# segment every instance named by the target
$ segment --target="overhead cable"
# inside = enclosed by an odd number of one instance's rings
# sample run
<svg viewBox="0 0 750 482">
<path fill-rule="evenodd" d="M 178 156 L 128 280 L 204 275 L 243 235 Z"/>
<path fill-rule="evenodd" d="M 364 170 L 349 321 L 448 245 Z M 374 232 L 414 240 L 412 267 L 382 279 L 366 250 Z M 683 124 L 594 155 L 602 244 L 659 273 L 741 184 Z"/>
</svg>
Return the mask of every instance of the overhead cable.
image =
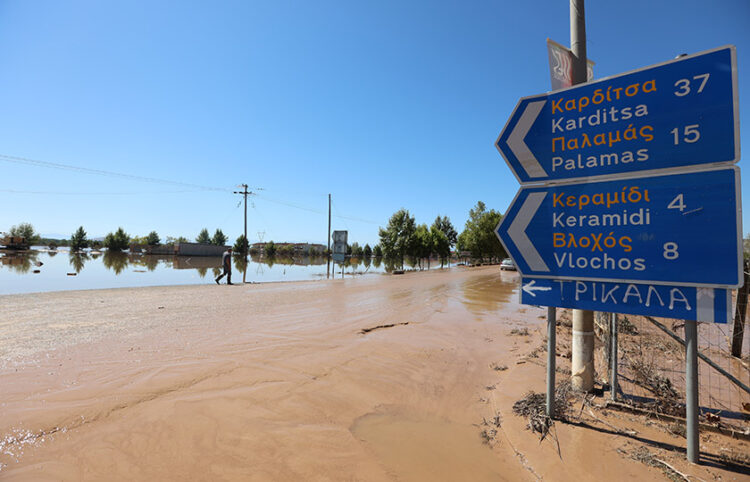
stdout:
<svg viewBox="0 0 750 482">
<path fill-rule="evenodd" d="M 115 177 L 137 181 L 188 187 L 205 191 L 218 191 L 223 192 L 227 191 L 231 192 L 231 189 L 206 186 L 176 181 L 134 175 L 115 172 L 97 169 L 93 169 L 70 165 L 37 160 L 14 156 L 0 154 L 0 161 L 15 163 L 62 170 L 77 172 L 110 177 Z"/>
</svg>

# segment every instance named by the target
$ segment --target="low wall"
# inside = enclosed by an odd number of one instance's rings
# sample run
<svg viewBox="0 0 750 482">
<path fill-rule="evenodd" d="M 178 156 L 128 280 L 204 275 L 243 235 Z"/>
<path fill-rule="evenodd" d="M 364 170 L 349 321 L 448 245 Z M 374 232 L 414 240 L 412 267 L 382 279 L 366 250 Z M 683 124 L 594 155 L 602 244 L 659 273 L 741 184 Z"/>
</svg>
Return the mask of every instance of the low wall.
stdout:
<svg viewBox="0 0 750 482">
<path fill-rule="evenodd" d="M 193 243 L 179 243 L 175 245 L 175 252 L 174 254 L 182 256 L 220 256 L 232 246 L 222 246 Z"/>
</svg>

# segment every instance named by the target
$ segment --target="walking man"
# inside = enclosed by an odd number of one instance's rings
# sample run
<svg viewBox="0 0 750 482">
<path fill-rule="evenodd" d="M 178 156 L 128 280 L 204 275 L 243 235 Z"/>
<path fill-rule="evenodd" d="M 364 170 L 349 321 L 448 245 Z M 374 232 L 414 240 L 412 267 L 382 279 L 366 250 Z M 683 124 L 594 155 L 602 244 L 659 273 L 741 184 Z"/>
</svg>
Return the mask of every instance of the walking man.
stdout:
<svg viewBox="0 0 750 482">
<path fill-rule="evenodd" d="M 222 257 L 223 273 L 214 280 L 218 285 L 221 279 L 225 276 L 227 276 L 227 285 L 232 285 L 231 278 L 231 260 L 232 248 L 230 247 L 223 253 Z"/>
</svg>

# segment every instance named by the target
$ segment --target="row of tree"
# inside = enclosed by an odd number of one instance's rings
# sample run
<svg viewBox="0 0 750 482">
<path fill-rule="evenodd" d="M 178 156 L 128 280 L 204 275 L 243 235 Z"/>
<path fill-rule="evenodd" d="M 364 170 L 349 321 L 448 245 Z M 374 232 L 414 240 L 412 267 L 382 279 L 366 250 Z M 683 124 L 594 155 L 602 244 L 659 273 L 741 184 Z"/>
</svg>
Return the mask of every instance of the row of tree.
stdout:
<svg viewBox="0 0 750 482">
<path fill-rule="evenodd" d="M 407 256 L 417 261 L 418 266 L 422 268 L 422 261 L 438 257 L 443 265 L 448 259 L 454 246 L 459 252 L 469 252 L 474 259 L 498 260 L 507 256 L 494 231 L 502 218 L 501 214 L 494 210 L 488 210 L 481 200 L 470 211 L 463 231 L 458 235 L 448 216 L 438 216 L 429 228 L 426 224 L 418 224 L 408 210 L 402 208 L 391 216 L 387 226 L 379 229 L 380 244 L 372 248 L 367 244 L 362 248 L 356 241 L 346 248 L 348 254 L 357 258 L 383 257 L 402 266 Z M 143 237 L 131 237 L 121 227 L 105 236 L 103 246 L 112 251 L 126 250 L 130 244 L 160 245 L 161 239 L 155 230 Z M 28 244 L 37 244 L 41 239 L 29 222 L 10 227 L 9 235 L 25 237 Z M 196 243 L 224 246 L 229 239 L 218 227 L 212 237 L 205 227 L 196 238 Z M 93 245 L 82 225 L 72 235 L 68 243 L 74 252 Z M 295 254 L 292 245 L 278 247 L 271 241 L 264 246 L 264 255 L 271 257 L 277 254 L 290 256 Z M 236 254 L 245 254 L 249 253 L 249 244 L 244 235 L 239 235 L 233 247 Z M 166 237 L 166 244 L 185 243 L 189 240 L 181 236 L 176 238 Z M 309 255 L 322 254 L 310 252 Z"/>
<path fill-rule="evenodd" d="M 386 258 L 403 266 L 407 256 L 415 260 L 421 269 L 423 259 L 429 263 L 430 258 L 439 257 L 442 266 L 450 255 L 453 247 L 459 252 L 469 252 L 473 258 L 484 260 L 498 260 L 507 256 L 502 245 L 495 235 L 495 229 L 502 218 L 501 214 L 494 210 L 488 210 L 483 202 L 479 201 L 469 212 L 469 218 L 466 222 L 464 230 L 458 235 L 448 216 L 438 216 L 430 227 L 425 224 L 417 225 L 415 219 L 407 210 L 402 208 L 391 216 L 387 226 L 379 229 L 380 244 L 383 254 Z"/>
<path fill-rule="evenodd" d="M 399 262 L 403 268 L 406 255 L 418 261 L 420 268 L 422 267 L 422 260 L 427 259 L 429 264 L 429 260 L 435 256 L 440 257 L 441 265 L 445 263 L 450 255 L 451 247 L 457 242 L 457 233 L 450 220 L 447 216 L 438 216 L 429 228 L 424 224 L 417 225 L 414 217 L 410 215 L 408 210 L 401 209 L 392 215 L 386 228 L 379 228 L 380 245 L 384 256 L 389 260 Z"/>
</svg>

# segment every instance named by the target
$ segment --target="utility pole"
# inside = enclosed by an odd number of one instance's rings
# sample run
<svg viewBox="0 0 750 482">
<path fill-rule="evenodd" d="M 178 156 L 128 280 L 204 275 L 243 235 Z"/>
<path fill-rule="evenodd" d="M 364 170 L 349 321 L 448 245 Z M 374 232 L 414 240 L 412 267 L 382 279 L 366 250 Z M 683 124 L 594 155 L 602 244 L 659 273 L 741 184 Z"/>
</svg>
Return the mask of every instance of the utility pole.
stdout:
<svg viewBox="0 0 750 482">
<path fill-rule="evenodd" d="M 252 192 L 248 191 L 248 184 L 242 184 L 238 186 L 243 188 L 243 191 L 234 191 L 233 194 L 242 194 L 244 197 L 244 235 L 246 243 L 246 249 L 249 248 L 249 241 L 247 237 L 247 198 L 248 194 L 252 194 Z"/>
<path fill-rule="evenodd" d="M 247 263 L 247 258 L 249 250 L 249 241 L 247 235 L 247 196 L 252 193 L 248 191 L 248 184 L 242 184 L 238 187 L 242 187 L 244 189 L 241 191 L 234 191 L 234 194 L 242 194 L 244 198 L 244 233 L 245 246 L 244 246 L 245 268 L 243 272 L 243 285 L 246 281 Z"/>
<path fill-rule="evenodd" d="M 586 392 L 593 390 L 594 374 L 594 364 L 593 360 L 594 348 L 594 333 L 593 312 L 588 310 L 573 310 L 572 364 L 572 371 L 571 382 L 574 389 Z M 570 0 L 570 40 L 572 56 L 571 77 L 572 86 L 587 82 L 587 60 L 584 0 Z"/>
<path fill-rule="evenodd" d="M 331 276 L 330 275 L 330 268 L 331 254 L 330 249 L 331 227 L 331 195 L 329 192 L 328 197 L 328 233 L 327 256 L 327 277 Z"/>
</svg>

